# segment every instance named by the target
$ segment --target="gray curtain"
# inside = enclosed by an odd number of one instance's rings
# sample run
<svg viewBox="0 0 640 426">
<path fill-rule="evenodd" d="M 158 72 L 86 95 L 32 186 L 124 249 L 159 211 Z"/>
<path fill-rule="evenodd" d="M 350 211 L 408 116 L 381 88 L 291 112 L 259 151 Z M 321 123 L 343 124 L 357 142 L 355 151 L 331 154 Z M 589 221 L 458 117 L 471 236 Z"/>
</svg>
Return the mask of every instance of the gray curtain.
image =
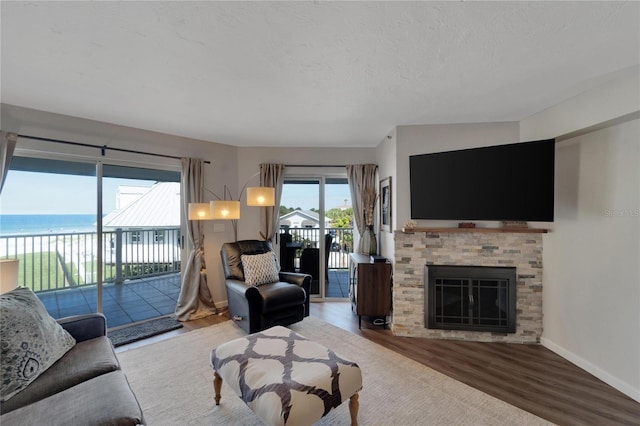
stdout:
<svg viewBox="0 0 640 426">
<path fill-rule="evenodd" d="M 13 133 L 0 132 L 0 193 L 1 193 L 11 162 L 15 148 L 17 140 L 17 135 Z"/>
<path fill-rule="evenodd" d="M 273 241 L 278 232 L 279 215 L 279 211 L 284 180 L 284 174 L 285 166 L 281 164 L 270 164 L 264 163 L 260 165 L 260 182 L 261 186 L 275 187 L 275 205 L 272 207 L 261 207 L 261 216 L 260 235 L 262 239 L 269 241 Z"/>
<path fill-rule="evenodd" d="M 193 320 L 211 315 L 218 312 L 216 308 L 207 283 L 206 265 L 204 255 L 204 238 L 201 221 L 194 220 L 188 221 L 188 206 L 190 202 L 203 202 L 204 182 L 203 169 L 203 161 L 198 159 L 182 158 L 181 185 L 181 221 L 186 224 L 187 231 L 185 248 L 188 252 L 187 260 L 183 266 L 182 284 L 179 298 L 176 309 L 177 320 L 184 321 Z"/>
<path fill-rule="evenodd" d="M 377 165 L 373 164 L 357 164 L 355 165 L 347 165 L 346 167 L 352 202 L 354 218 L 359 235 L 363 236 L 365 229 L 364 213 L 365 207 L 363 201 L 365 192 L 370 191 L 376 191 L 376 175 Z M 363 239 L 360 237 L 359 246 L 357 252 L 362 252 L 362 247 Z"/>
</svg>

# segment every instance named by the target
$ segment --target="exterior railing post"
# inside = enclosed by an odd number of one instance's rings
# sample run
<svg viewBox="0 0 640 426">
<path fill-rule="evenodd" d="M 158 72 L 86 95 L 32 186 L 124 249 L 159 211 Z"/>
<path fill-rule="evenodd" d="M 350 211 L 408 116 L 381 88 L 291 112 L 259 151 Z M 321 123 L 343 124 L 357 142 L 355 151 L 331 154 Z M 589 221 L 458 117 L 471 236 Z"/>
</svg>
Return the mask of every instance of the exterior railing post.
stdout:
<svg viewBox="0 0 640 426">
<path fill-rule="evenodd" d="M 123 281 L 122 266 L 122 233 L 123 233 L 121 228 L 117 228 L 115 231 L 116 238 L 115 249 L 115 255 L 116 259 L 115 266 L 115 273 L 116 271 L 115 282 L 117 284 L 122 284 L 124 280 Z"/>
</svg>

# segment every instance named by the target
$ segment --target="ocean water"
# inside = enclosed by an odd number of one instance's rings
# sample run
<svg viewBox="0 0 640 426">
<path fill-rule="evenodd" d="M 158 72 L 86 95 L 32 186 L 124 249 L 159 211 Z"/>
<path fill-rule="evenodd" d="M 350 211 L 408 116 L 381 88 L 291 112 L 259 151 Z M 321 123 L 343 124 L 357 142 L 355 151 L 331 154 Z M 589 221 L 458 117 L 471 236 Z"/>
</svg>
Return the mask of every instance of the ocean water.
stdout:
<svg viewBox="0 0 640 426">
<path fill-rule="evenodd" d="M 28 215 L 8 215 L 2 214 L 0 217 L 0 236 L 54 233 L 85 232 L 91 232 L 96 231 L 96 214 L 76 214 Z"/>
</svg>

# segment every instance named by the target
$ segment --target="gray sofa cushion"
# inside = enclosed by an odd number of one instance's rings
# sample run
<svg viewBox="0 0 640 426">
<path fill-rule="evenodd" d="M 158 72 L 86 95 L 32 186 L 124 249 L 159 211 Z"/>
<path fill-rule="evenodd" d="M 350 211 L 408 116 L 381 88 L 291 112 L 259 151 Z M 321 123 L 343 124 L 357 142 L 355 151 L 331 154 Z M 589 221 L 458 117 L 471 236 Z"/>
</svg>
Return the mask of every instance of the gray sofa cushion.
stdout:
<svg viewBox="0 0 640 426">
<path fill-rule="evenodd" d="M 0 345 L 2 354 L 0 392 L 0 401 L 6 401 L 23 390 L 43 373 L 61 357 L 75 345 L 75 339 L 53 319 L 33 291 L 27 288 L 17 288 L 0 296 Z"/>
<path fill-rule="evenodd" d="M 119 364 L 110 341 L 107 337 L 100 337 L 78 343 L 60 359 L 21 392 L 1 405 L 1 412 L 6 413 L 50 396 L 90 379 L 119 369 Z"/>
<path fill-rule="evenodd" d="M 99 376 L 32 404 L 2 415 L 0 419 L 2 426 L 45 425 L 51 426 L 86 425 L 133 425 L 144 424 L 143 416 L 138 403 L 122 371 L 118 370 Z"/>
<path fill-rule="evenodd" d="M 89 340 L 97 337 L 106 336 L 106 318 L 103 314 L 94 312 L 89 314 L 71 316 L 58 319 L 57 322 L 74 337 L 77 343 L 85 340 Z"/>
</svg>

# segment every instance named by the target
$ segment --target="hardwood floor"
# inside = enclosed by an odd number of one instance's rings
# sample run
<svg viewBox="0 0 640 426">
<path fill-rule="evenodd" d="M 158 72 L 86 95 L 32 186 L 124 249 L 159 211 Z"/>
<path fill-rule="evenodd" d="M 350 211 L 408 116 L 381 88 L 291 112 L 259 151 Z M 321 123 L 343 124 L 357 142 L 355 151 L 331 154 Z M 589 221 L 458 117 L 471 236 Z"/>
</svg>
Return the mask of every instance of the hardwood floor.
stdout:
<svg viewBox="0 0 640 426">
<path fill-rule="evenodd" d="M 494 343 L 481 343 L 431 339 L 396 337 L 388 330 L 371 324 L 363 318 L 362 329 L 358 329 L 358 318 L 353 315 L 347 302 L 311 303 L 310 314 L 336 326 L 359 335 L 477 389 L 559 425 L 640 425 L 640 404 L 542 346 Z M 185 323 L 184 328 L 117 348 L 117 352 L 159 341 L 195 329 L 222 322 L 228 319 L 227 315 L 215 316 Z"/>
<path fill-rule="evenodd" d="M 363 320 L 362 329 L 358 329 L 357 317 L 351 313 L 349 302 L 312 303 L 309 314 L 334 325 L 359 335 L 477 389 L 559 425 L 640 425 L 640 404 L 561 357 L 540 345 L 528 345 L 493 343 L 484 343 L 418 338 L 397 337 L 387 330 Z"/>
</svg>

